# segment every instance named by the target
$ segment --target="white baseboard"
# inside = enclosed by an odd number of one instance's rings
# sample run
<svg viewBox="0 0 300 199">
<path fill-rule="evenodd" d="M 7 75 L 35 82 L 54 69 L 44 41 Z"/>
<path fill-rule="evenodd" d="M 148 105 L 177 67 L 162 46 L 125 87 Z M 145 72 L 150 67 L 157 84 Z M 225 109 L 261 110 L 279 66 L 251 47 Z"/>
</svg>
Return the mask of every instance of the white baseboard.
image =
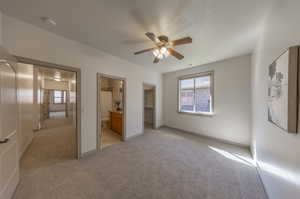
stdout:
<svg viewBox="0 0 300 199">
<path fill-rule="evenodd" d="M 214 140 L 224 143 L 233 145 L 245 148 L 248 148 L 250 151 L 250 145 L 239 143 L 236 142 L 223 139 L 210 136 L 199 133 L 188 131 L 182 129 L 169 126 L 165 125 L 164 125 L 159 128 L 166 128 L 173 129 L 179 131 L 183 131 L 181 132 L 191 134 L 205 138 Z"/>
<path fill-rule="evenodd" d="M 80 155 L 82 156 L 78 158 L 80 159 L 85 158 L 86 158 L 93 155 L 97 153 L 99 151 L 96 149 L 92 150 L 91 150 Z"/>
<path fill-rule="evenodd" d="M 144 134 L 143 132 L 141 133 L 139 133 L 125 138 L 125 141 L 127 141 L 131 139 L 135 138 Z"/>
<path fill-rule="evenodd" d="M 27 142 L 25 146 L 23 147 L 21 152 L 19 156 L 20 160 L 21 158 L 24 154 L 25 152 L 28 148 L 31 143 L 32 143 L 33 139 L 34 136 L 30 137 L 30 138 Z"/>
</svg>

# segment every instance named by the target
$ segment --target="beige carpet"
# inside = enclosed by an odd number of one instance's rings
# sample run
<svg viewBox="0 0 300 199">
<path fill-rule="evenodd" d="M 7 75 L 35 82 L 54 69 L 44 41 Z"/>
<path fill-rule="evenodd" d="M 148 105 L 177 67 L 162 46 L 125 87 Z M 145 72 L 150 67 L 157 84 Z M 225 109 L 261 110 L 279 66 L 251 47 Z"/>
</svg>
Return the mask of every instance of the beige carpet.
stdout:
<svg viewBox="0 0 300 199">
<path fill-rule="evenodd" d="M 165 128 L 160 130 L 150 130 L 145 134 L 122 143 L 113 145 L 94 155 L 81 160 L 70 160 L 45 167 L 36 168 L 30 175 L 23 176 L 15 194 L 15 199 L 121 199 L 218 199 L 266 199 L 262 185 L 259 180 L 256 170 L 252 165 L 248 150 L 192 135 L 182 133 Z"/>
<path fill-rule="evenodd" d="M 76 151 L 75 145 L 76 141 L 75 132 L 70 122 L 66 118 L 62 117 L 56 117 L 45 120 L 43 125 L 43 129 L 34 133 L 34 137 L 32 142 L 24 154 L 21 160 L 21 175 L 29 175 L 35 172 L 38 168 L 49 167 L 60 162 L 65 162 L 65 161 L 74 159 Z"/>
</svg>

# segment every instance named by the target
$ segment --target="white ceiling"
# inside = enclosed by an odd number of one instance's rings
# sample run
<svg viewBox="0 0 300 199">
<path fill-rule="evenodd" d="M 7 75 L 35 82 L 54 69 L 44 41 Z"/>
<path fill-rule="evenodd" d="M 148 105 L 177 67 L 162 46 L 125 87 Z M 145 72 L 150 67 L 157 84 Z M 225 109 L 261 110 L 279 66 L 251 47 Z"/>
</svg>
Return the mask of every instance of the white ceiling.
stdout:
<svg viewBox="0 0 300 199">
<path fill-rule="evenodd" d="M 0 9 L 6 14 L 28 22 L 47 30 L 63 36 L 89 45 L 126 60 L 133 63 L 147 67 L 153 68 L 161 72 L 166 72 L 185 68 L 193 66 L 207 63 L 252 52 L 258 35 L 259 28 L 269 5 L 269 0 L 25 0 L 0 0 Z M 163 60 L 158 64 L 152 64 L 154 58 L 151 53 L 147 53 L 139 55 L 133 55 L 134 52 L 146 48 L 152 47 L 154 44 L 145 37 L 145 32 L 152 32 L 158 35 L 163 34 L 167 35 L 172 40 L 187 36 L 193 37 L 193 44 L 175 47 L 175 49 L 186 56 L 181 62 L 172 57 Z M 56 20 L 57 26 L 53 27 L 41 22 L 40 18 L 45 16 Z"/>
</svg>

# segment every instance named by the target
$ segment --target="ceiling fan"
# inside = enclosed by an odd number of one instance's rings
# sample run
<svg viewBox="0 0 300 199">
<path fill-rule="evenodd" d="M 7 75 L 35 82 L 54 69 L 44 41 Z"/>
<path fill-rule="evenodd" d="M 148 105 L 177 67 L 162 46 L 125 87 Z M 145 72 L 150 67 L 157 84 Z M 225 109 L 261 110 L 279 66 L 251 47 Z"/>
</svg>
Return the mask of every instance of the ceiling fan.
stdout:
<svg viewBox="0 0 300 199">
<path fill-rule="evenodd" d="M 165 58 L 171 55 L 175 57 L 180 60 L 184 58 L 184 56 L 178 52 L 171 47 L 176 46 L 191 43 L 192 43 L 192 38 L 190 37 L 186 37 L 179 39 L 171 41 L 169 41 L 169 39 L 167 36 L 163 35 L 156 37 L 154 33 L 148 32 L 144 34 L 148 37 L 148 38 L 154 42 L 156 46 L 151 48 L 146 49 L 133 53 L 136 55 L 147 52 L 152 51 L 155 57 L 153 63 L 157 63 L 162 59 L 165 57 Z"/>
</svg>

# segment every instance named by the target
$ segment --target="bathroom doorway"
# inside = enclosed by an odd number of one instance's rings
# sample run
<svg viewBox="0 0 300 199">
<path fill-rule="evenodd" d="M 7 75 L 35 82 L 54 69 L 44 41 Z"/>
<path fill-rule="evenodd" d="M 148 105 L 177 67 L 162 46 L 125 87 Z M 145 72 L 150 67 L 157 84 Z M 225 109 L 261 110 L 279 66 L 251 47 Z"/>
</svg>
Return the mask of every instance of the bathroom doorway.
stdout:
<svg viewBox="0 0 300 199">
<path fill-rule="evenodd" d="M 99 151 L 104 148 L 112 145 L 117 144 L 125 140 L 126 135 L 125 126 L 125 121 L 126 117 L 125 112 L 125 106 L 126 100 L 125 96 L 126 84 L 126 80 L 123 78 L 101 74 L 98 73 L 97 76 L 97 147 Z"/>
<path fill-rule="evenodd" d="M 156 106 L 156 102 L 155 98 L 156 94 L 156 86 L 151 84 L 143 83 L 143 130 L 148 129 L 156 129 Z"/>
</svg>

